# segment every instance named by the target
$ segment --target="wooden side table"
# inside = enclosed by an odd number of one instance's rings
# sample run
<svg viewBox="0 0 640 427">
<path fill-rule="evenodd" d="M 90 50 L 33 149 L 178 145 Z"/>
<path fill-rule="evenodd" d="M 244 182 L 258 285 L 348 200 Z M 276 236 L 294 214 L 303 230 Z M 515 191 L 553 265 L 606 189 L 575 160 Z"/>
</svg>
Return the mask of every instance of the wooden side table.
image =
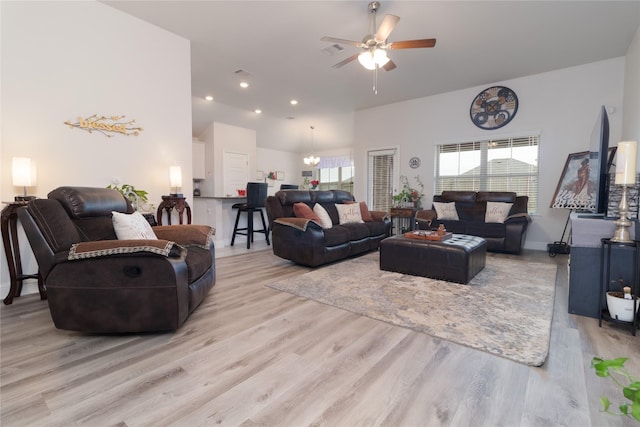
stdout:
<svg viewBox="0 0 640 427">
<path fill-rule="evenodd" d="M 162 195 L 162 201 L 159 205 L 157 211 L 157 222 L 159 226 L 162 226 L 163 209 L 167 212 L 167 224 L 171 226 L 171 211 L 175 208 L 178 213 L 179 219 L 179 223 L 183 225 L 183 214 L 186 210 L 187 216 L 187 224 L 191 224 L 192 218 L 191 213 L 191 209 L 182 193 L 177 195 Z"/>
<path fill-rule="evenodd" d="M 390 208 L 390 216 L 392 220 L 392 224 L 396 235 L 402 235 L 405 231 L 414 231 L 415 219 L 415 215 L 418 210 L 417 208 Z"/>
<path fill-rule="evenodd" d="M 28 202 L 17 201 L 15 202 L 2 202 L 8 205 L 0 212 L 0 226 L 5 254 L 8 266 L 10 279 L 10 289 L 8 294 L 3 301 L 5 305 L 12 304 L 13 298 L 21 295 L 23 281 L 27 279 L 38 279 L 38 288 L 41 300 L 46 300 L 46 290 L 40 273 L 32 274 L 23 274 L 22 267 L 17 229 L 17 210 L 22 207 L 26 206 Z"/>
</svg>

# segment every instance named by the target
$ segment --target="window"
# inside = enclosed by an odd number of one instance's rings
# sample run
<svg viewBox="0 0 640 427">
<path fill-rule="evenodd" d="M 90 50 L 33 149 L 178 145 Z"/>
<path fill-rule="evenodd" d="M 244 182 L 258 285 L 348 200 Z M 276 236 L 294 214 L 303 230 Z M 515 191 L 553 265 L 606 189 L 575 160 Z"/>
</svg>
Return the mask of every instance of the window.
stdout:
<svg viewBox="0 0 640 427">
<path fill-rule="evenodd" d="M 394 190 L 394 182 L 398 182 L 395 176 L 394 168 L 397 163 L 397 150 L 396 149 L 384 150 L 370 151 L 368 154 L 368 202 L 370 209 L 388 212 L 392 205 L 392 197 Z"/>
<path fill-rule="evenodd" d="M 529 204 L 528 209 L 531 214 L 537 212 L 538 206 L 538 157 L 539 135 L 512 138 L 505 138 L 453 144 L 436 145 L 435 195 L 447 190 L 478 191 L 511 191 L 521 195 L 529 195 Z"/>
<path fill-rule="evenodd" d="M 354 167 L 353 167 L 350 156 L 340 156 L 336 157 L 322 157 L 318 166 L 319 172 L 319 190 L 325 190 L 336 189 L 353 193 L 353 183 Z"/>
</svg>

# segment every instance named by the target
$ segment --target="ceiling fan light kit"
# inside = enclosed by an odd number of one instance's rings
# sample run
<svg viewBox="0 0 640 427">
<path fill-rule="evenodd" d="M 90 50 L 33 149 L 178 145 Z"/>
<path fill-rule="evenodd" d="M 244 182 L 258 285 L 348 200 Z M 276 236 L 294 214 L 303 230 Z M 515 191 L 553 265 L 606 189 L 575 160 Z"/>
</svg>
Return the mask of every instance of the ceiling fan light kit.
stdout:
<svg viewBox="0 0 640 427">
<path fill-rule="evenodd" d="M 375 1 L 368 3 L 368 9 L 372 16 L 372 28 L 373 34 L 365 36 L 361 42 L 351 40 L 328 37 L 322 37 L 320 41 L 349 45 L 361 48 L 363 52 L 354 54 L 347 58 L 333 65 L 333 68 L 339 68 L 357 59 L 366 69 L 374 71 L 374 78 L 373 91 L 377 95 L 377 72 L 379 68 L 384 68 L 385 71 L 390 71 L 396 68 L 395 63 L 387 56 L 387 49 L 397 50 L 399 49 L 430 48 L 435 46 L 436 39 L 428 39 L 408 40 L 392 42 L 388 42 L 387 39 L 397 24 L 400 18 L 398 16 L 386 14 L 376 32 L 376 14 L 380 6 L 380 2 Z"/>
</svg>

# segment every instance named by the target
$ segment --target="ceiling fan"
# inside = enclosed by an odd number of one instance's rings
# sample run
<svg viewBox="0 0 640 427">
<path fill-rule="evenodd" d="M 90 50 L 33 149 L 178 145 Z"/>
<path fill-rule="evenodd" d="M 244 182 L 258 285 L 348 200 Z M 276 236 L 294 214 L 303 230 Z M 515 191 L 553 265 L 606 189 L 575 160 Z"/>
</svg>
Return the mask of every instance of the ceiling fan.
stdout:
<svg viewBox="0 0 640 427">
<path fill-rule="evenodd" d="M 361 42 L 331 37 L 322 37 L 321 41 L 350 45 L 362 48 L 363 51 L 355 54 L 332 66 L 334 68 L 339 68 L 357 59 L 366 68 L 374 71 L 374 93 L 377 93 L 377 70 L 381 67 L 386 71 L 390 71 L 396 68 L 396 64 L 389 58 L 386 51 L 389 49 L 394 50 L 400 49 L 423 48 L 430 48 L 435 46 L 436 42 L 435 38 L 427 39 L 409 40 L 392 42 L 388 42 L 387 39 L 397 24 L 400 18 L 396 15 L 386 14 L 376 32 L 376 14 L 381 4 L 377 1 L 373 1 L 368 4 L 368 9 L 372 16 L 372 30 L 373 34 L 366 35 Z"/>
</svg>

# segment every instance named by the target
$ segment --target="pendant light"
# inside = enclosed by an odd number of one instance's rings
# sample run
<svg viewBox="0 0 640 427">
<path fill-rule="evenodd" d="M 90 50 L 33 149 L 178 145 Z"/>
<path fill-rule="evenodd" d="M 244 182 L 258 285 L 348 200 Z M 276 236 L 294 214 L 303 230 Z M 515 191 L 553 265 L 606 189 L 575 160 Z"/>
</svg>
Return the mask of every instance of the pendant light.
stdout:
<svg viewBox="0 0 640 427">
<path fill-rule="evenodd" d="M 304 162 L 306 165 L 315 166 L 320 162 L 320 158 L 316 157 L 312 154 L 308 157 L 304 157 Z M 313 154 L 313 136 L 314 126 L 310 126 L 311 132 L 311 148 Z"/>
</svg>

